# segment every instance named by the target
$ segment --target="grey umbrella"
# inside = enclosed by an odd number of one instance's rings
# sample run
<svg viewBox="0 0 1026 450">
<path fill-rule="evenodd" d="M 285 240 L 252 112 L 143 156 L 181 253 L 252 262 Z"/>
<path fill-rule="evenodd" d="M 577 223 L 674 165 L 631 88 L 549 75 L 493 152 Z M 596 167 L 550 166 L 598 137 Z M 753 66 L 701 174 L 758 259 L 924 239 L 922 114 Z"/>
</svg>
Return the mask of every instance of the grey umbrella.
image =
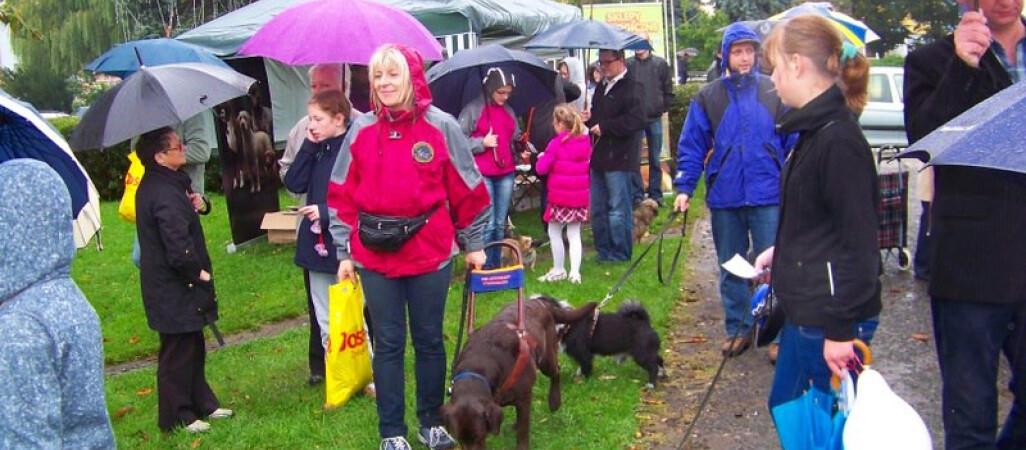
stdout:
<svg viewBox="0 0 1026 450">
<path fill-rule="evenodd" d="M 911 145 L 900 157 L 915 157 L 931 165 L 954 165 L 987 168 L 1022 173 L 1026 173 L 1026 142 L 1021 131 L 1026 115 L 1026 83 L 1016 83 L 966 111 Z"/>
<path fill-rule="evenodd" d="M 232 70 L 203 63 L 180 63 L 153 67 L 143 67 L 101 97 L 85 114 L 72 135 L 70 144 L 76 150 L 96 149 L 110 146 L 158 128 L 175 125 L 227 100 L 246 95 L 249 87 L 256 80 Z"/>
</svg>

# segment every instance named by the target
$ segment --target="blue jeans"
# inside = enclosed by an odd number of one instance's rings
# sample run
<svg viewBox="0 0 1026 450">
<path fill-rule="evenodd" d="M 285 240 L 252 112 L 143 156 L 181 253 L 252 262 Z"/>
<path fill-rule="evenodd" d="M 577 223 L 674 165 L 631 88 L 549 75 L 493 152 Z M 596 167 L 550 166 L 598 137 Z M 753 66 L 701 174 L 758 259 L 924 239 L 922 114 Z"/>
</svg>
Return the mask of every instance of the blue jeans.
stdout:
<svg viewBox="0 0 1026 450">
<path fill-rule="evenodd" d="M 591 221 L 598 261 L 629 261 L 632 256 L 632 234 L 633 220 L 631 206 L 630 172 L 620 171 L 603 172 L 592 169 L 590 173 Z"/>
<path fill-rule="evenodd" d="M 722 265 L 736 254 L 748 258 L 751 249 L 755 257 L 774 243 L 779 219 L 779 206 L 760 206 L 722 209 L 711 209 L 711 225 L 718 263 Z M 721 300 L 723 304 L 727 337 L 733 337 L 740 329 L 741 334 L 751 326 L 753 318 L 750 312 L 751 289 L 748 281 L 731 274 L 721 267 L 719 281 Z"/>
<path fill-rule="evenodd" d="M 420 275 L 387 279 L 382 273 L 364 269 L 358 270 L 372 320 L 375 346 L 372 365 L 377 393 L 377 404 L 380 437 L 406 436 L 408 430 L 404 419 L 405 409 L 405 390 L 404 355 L 406 347 L 407 311 L 409 315 L 409 328 L 415 353 L 416 409 L 421 428 L 442 425 L 439 409 L 443 403 L 446 371 L 446 358 L 442 330 L 447 292 L 451 274 L 451 263 L 438 270 Z"/>
<path fill-rule="evenodd" d="M 945 448 L 952 450 L 967 449 L 1026 449 L 1026 305 L 1003 305 L 949 300 L 932 297 L 931 304 L 934 332 L 942 381 L 942 407 L 945 432 Z M 1013 394 L 1013 403 L 1000 433 L 994 441 L 997 430 L 997 381 L 999 358 L 1002 352 L 1010 364 L 1012 374 L 1008 388 Z"/>
<path fill-rule="evenodd" d="M 824 337 L 824 330 L 820 328 L 798 326 L 786 321 L 781 333 L 779 354 L 772 386 L 768 402 L 770 410 L 774 407 L 800 397 L 808 389 L 810 384 L 825 392 L 831 392 L 830 381 L 832 374 L 823 357 Z M 855 336 L 869 345 L 878 325 L 878 318 L 875 317 L 856 324 Z"/>
<path fill-rule="evenodd" d="M 636 174 L 632 174 L 632 183 L 638 190 L 634 196 L 635 199 L 647 197 L 654 199 L 661 204 L 663 195 L 661 188 L 662 182 L 662 174 L 660 157 L 662 152 L 663 130 L 661 118 L 646 124 L 643 130 L 648 146 L 648 159 L 647 161 L 649 170 L 648 179 L 648 186 L 647 190 L 643 189 L 640 171 Z"/>
<path fill-rule="evenodd" d="M 492 202 L 492 214 L 487 223 L 484 234 L 484 243 L 502 241 L 505 237 L 505 229 L 513 191 L 514 173 L 505 176 L 491 177 L 485 176 L 483 180 Z M 501 247 L 495 245 L 486 251 L 487 260 L 485 268 L 493 268 L 501 266 Z"/>
</svg>

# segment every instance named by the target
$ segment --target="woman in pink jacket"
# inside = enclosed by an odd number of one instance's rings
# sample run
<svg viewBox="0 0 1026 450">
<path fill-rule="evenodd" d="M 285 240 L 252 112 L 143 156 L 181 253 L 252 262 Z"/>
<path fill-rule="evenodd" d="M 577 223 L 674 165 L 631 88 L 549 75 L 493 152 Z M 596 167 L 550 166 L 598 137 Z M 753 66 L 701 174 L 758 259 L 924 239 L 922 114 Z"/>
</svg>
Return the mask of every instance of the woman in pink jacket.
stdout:
<svg viewBox="0 0 1026 450">
<path fill-rule="evenodd" d="M 576 284 L 581 283 L 580 266 L 582 255 L 581 224 L 588 219 L 588 207 L 590 199 L 589 165 L 592 151 L 589 137 L 584 132 L 584 126 L 580 118 L 570 105 L 563 104 L 556 107 L 553 113 L 553 125 L 557 134 L 538 158 L 536 170 L 541 175 L 547 175 L 548 203 L 544 218 L 548 224 L 548 231 L 553 253 L 553 268 L 538 280 L 545 283 L 567 279 Z M 564 268 L 564 251 L 562 233 L 565 224 L 567 230 L 570 258 L 569 276 Z"/>
</svg>

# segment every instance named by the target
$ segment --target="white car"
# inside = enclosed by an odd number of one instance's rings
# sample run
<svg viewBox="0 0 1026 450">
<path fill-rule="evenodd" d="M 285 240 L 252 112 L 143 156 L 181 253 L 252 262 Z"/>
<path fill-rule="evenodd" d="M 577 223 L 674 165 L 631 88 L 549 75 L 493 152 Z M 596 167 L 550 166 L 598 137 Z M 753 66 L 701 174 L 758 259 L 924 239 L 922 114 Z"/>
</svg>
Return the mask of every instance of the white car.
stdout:
<svg viewBox="0 0 1026 450">
<path fill-rule="evenodd" d="M 868 84 L 868 102 L 858 120 L 871 147 L 876 148 L 887 146 L 893 146 L 901 148 L 907 147 L 908 143 L 905 132 L 903 112 L 904 108 L 903 99 L 903 79 L 904 75 L 902 67 L 871 67 Z"/>
</svg>

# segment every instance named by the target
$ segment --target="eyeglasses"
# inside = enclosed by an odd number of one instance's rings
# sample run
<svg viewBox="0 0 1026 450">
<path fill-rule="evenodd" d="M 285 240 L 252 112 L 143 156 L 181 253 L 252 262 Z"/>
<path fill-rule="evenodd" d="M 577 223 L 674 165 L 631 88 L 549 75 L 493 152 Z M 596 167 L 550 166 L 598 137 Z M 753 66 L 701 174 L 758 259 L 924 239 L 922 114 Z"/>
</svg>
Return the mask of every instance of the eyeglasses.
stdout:
<svg viewBox="0 0 1026 450">
<path fill-rule="evenodd" d="M 182 145 L 174 147 L 170 147 L 162 151 L 162 153 L 169 153 L 173 151 L 180 151 L 184 152 L 185 150 L 185 146 L 183 145 Z"/>
<path fill-rule="evenodd" d="M 599 62 L 600 65 L 609 65 L 618 61 L 620 60 L 618 59 L 612 59 L 604 60 L 600 59 Z"/>
</svg>

